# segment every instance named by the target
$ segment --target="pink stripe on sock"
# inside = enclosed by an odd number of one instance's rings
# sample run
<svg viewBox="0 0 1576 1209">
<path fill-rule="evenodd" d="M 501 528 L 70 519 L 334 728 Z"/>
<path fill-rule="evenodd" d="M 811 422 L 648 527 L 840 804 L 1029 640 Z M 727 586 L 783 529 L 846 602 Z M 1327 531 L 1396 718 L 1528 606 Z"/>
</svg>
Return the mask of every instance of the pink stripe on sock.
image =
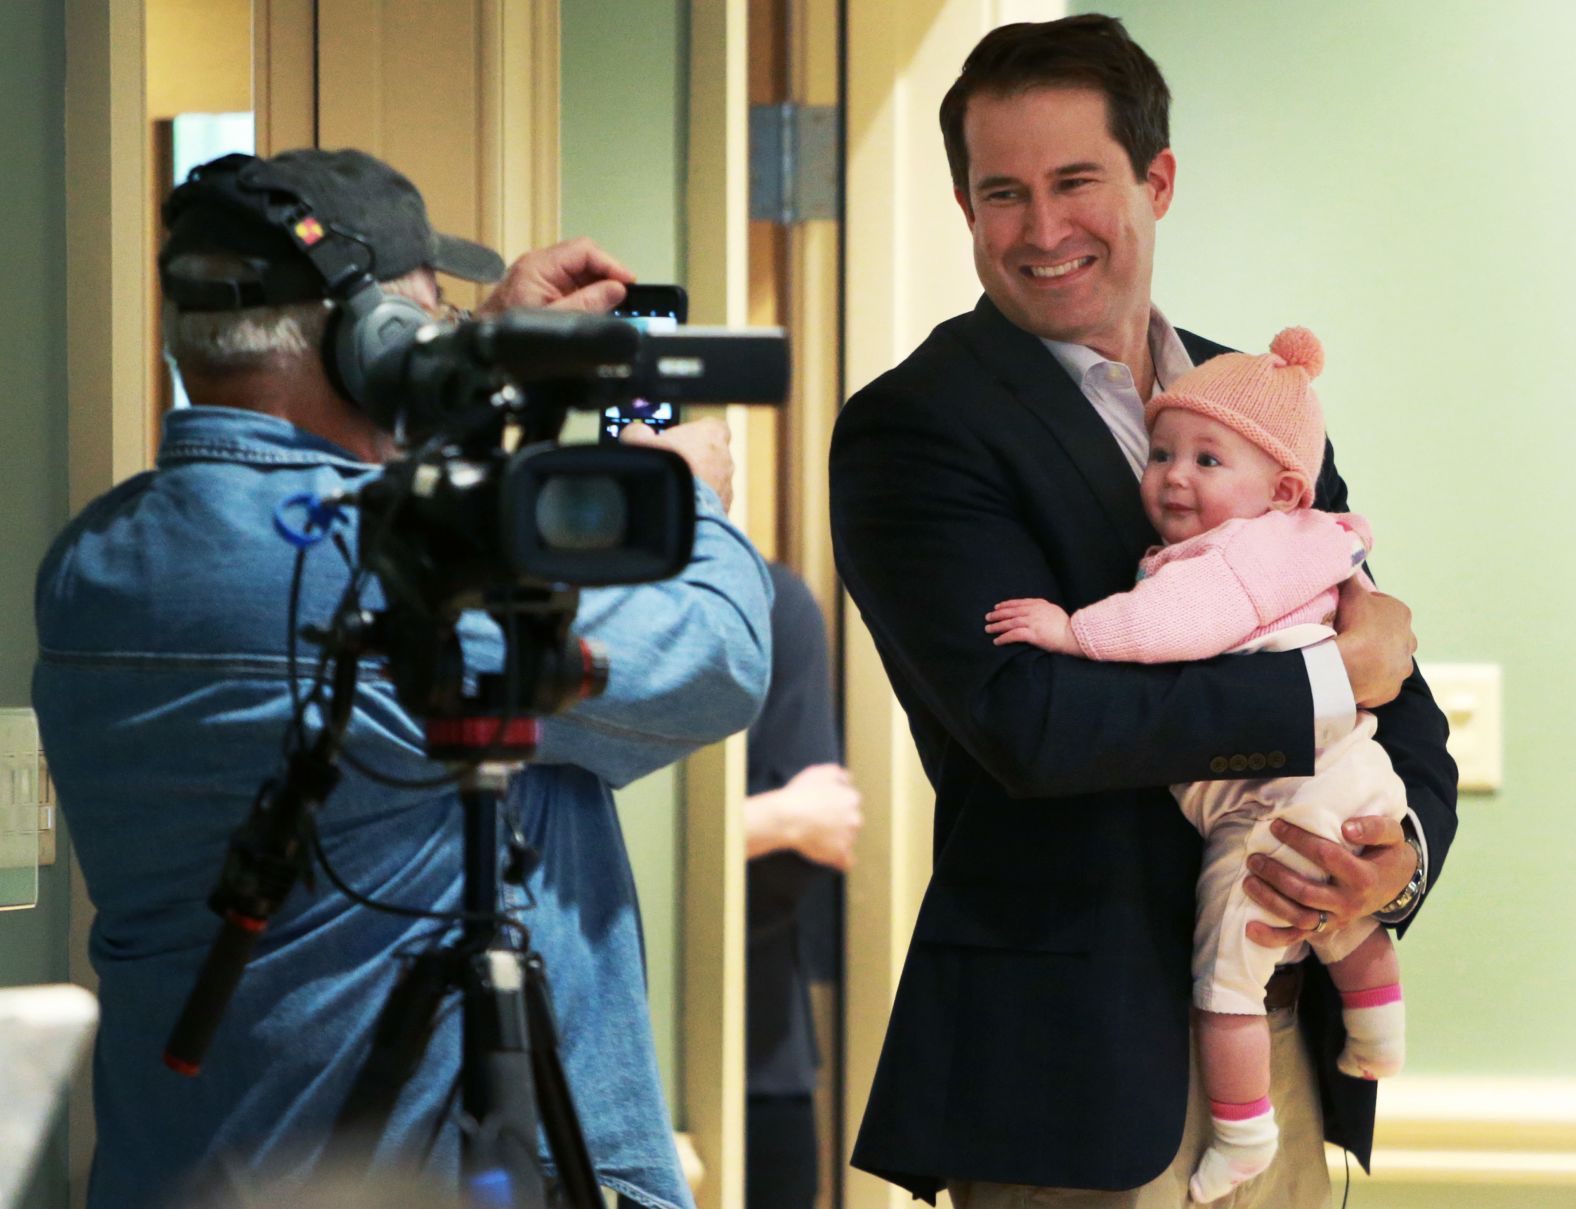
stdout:
<svg viewBox="0 0 1576 1209">
<path fill-rule="evenodd" d="M 1270 1099 L 1267 1095 L 1254 1101 L 1246 1103 L 1230 1103 L 1210 1100 L 1211 1115 L 1218 1119 L 1232 1121 L 1245 1120 L 1269 1113 L 1272 1108 Z"/>
<path fill-rule="evenodd" d="M 1343 1006 L 1349 1008 L 1369 1008 L 1383 1006 L 1401 1001 L 1403 997 L 1400 983 L 1351 992 L 1342 992 L 1341 997 Z"/>
</svg>

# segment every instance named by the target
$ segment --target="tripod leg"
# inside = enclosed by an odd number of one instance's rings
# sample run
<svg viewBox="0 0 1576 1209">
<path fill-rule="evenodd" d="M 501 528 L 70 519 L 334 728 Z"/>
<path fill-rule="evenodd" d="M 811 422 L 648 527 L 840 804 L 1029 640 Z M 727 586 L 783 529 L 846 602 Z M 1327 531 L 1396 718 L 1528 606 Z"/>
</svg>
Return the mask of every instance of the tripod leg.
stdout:
<svg viewBox="0 0 1576 1209">
<path fill-rule="evenodd" d="M 456 984 L 451 975 L 456 958 L 451 952 L 439 950 L 414 957 L 393 988 L 375 1026 L 372 1047 L 335 1124 L 329 1151 L 350 1170 L 365 1170 L 370 1164 L 399 1094 L 425 1054 L 445 993 Z"/>
<path fill-rule="evenodd" d="M 529 937 L 523 936 L 522 952 L 491 949 L 497 938 L 496 920 L 482 921 L 481 914 L 497 909 L 497 787 L 483 784 L 482 769 L 461 785 L 465 812 L 466 875 L 465 902 L 473 921 L 467 924 L 465 942 L 475 948 L 466 973 L 462 1097 L 467 1133 L 463 1164 L 465 1189 L 477 1204 L 492 1209 L 534 1209 L 548 1204 L 544 1178 L 537 1162 L 538 1110 L 559 1175 L 552 1202 L 576 1209 L 604 1209 L 559 1057 L 542 960 L 529 952 Z"/>
<path fill-rule="evenodd" d="M 558 1039 L 544 965 L 539 954 L 531 953 L 525 959 L 525 1004 L 538 1102 L 549 1148 L 558 1167 L 563 1203 L 576 1209 L 601 1209 L 601 1196 L 558 1050 Z"/>
<path fill-rule="evenodd" d="M 468 971 L 465 1002 L 465 1054 L 462 1079 L 462 1098 L 468 1136 L 463 1161 L 464 1187 L 477 1205 L 493 1209 L 545 1209 L 548 1202 L 536 1151 L 537 1131 L 536 1096 L 523 996 L 523 981 L 519 955 L 509 950 L 492 950 L 473 957 Z"/>
</svg>

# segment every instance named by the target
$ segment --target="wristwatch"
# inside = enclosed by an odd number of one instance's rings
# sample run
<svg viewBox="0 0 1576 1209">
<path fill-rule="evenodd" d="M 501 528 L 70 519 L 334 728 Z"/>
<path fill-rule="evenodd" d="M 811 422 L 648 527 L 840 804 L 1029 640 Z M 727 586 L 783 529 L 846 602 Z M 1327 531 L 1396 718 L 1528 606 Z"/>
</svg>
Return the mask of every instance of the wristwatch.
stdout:
<svg viewBox="0 0 1576 1209">
<path fill-rule="evenodd" d="M 1424 892 L 1427 880 L 1422 847 L 1419 840 L 1409 832 L 1403 839 L 1411 846 L 1416 856 L 1416 867 L 1409 881 L 1396 897 L 1378 909 L 1374 914 L 1390 922 L 1398 922 L 1407 915 Z"/>
</svg>

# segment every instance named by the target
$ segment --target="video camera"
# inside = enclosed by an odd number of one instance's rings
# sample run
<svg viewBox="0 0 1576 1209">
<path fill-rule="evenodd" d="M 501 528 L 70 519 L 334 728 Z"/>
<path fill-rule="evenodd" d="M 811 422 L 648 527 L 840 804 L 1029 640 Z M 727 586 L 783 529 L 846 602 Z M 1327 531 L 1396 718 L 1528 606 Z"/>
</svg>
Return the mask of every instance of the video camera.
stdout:
<svg viewBox="0 0 1576 1209">
<path fill-rule="evenodd" d="M 493 318 L 424 327 L 368 368 L 368 412 L 410 451 L 359 491 L 361 561 L 382 582 L 388 606 L 370 645 L 385 652 L 402 705 L 428 722 L 429 753 L 440 760 L 472 745 L 455 726 L 456 719 L 521 719 L 552 712 L 601 689 L 606 670 L 596 655 L 568 634 L 579 588 L 660 580 L 680 572 L 690 559 L 695 523 L 694 483 L 684 458 L 661 448 L 558 444 L 569 411 L 596 410 L 640 396 L 695 402 L 780 402 L 788 384 L 787 346 L 781 332 L 696 328 L 653 334 L 617 318 L 514 310 Z M 497 619 L 509 649 L 505 670 L 479 677 L 474 693 L 466 693 L 467 676 L 454 626 L 465 609 L 482 609 Z M 488 744 L 520 759 L 519 744 L 497 733 Z"/>
</svg>

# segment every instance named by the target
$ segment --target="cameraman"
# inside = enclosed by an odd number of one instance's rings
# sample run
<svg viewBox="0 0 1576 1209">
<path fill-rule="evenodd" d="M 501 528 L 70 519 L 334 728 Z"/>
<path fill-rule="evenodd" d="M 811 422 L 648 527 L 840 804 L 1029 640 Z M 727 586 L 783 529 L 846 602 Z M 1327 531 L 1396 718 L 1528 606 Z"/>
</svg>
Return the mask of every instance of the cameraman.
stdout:
<svg viewBox="0 0 1576 1209">
<path fill-rule="evenodd" d="M 156 469 L 123 483 L 90 505 L 57 540 L 40 569 L 35 607 L 41 646 L 33 697 L 61 801 L 97 913 L 90 946 L 103 1008 L 94 1069 L 98 1140 L 88 1203 L 98 1209 L 162 1206 L 198 1181 L 208 1204 L 264 1180 L 301 1181 L 319 1161 L 403 956 L 431 945 L 446 925 L 360 906 L 322 880 L 294 891 L 262 935 L 196 1080 L 166 1071 L 158 1057 L 218 925 L 204 902 L 262 781 L 277 774 L 292 706 L 285 643 L 295 552 L 273 532 L 273 508 L 292 494 L 354 487 L 394 452 L 392 443 L 324 372 L 324 327 L 332 318 L 321 277 L 282 230 L 194 201 L 177 215 L 161 259 L 166 285 L 165 340 L 194 405 L 168 415 Z M 758 554 L 725 517 L 732 470 L 724 425 L 709 421 L 672 428 L 661 443 L 685 456 L 697 478 L 694 558 L 682 574 L 666 582 L 584 592 L 574 631 L 606 645 L 611 668 L 606 694 L 543 722 L 538 760 L 516 777 L 500 811 L 539 855 L 523 888 L 505 885 L 506 905 L 520 908 L 549 970 L 565 1066 L 600 1183 L 643 1205 L 688 1207 L 652 1051 L 634 887 L 609 791 L 749 724 L 765 691 L 769 668 L 769 580 Z M 295 192 L 330 233 L 350 232 L 383 289 L 441 314 L 435 269 L 478 281 L 504 278 L 483 309 L 546 305 L 604 311 L 618 302 L 631 275 L 587 240 L 527 254 L 508 269 L 486 248 L 433 233 L 415 186 L 388 166 L 359 152 L 305 150 L 253 163 L 254 179 Z M 348 769 L 316 820 L 327 859 L 349 886 L 382 902 L 453 912 L 461 908 L 461 806 L 454 788 L 392 788 Z M 459 1165 L 460 1016 L 449 1003 L 380 1140 L 379 1163 L 419 1167 L 453 1185 Z M 418 784 L 442 771 L 423 758 L 421 725 L 400 707 L 387 680 L 364 667 L 345 748 L 369 769 Z M 344 559 L 326 542 L 305 557 L 298 624 L 327 624 L 348 579 Z M 472 665 L 496 664 L 502 645 L 486 618 L 465 619 Z M 304 688 L 317 655 L 305 647 L 296 674 Z"/>
</svg>

